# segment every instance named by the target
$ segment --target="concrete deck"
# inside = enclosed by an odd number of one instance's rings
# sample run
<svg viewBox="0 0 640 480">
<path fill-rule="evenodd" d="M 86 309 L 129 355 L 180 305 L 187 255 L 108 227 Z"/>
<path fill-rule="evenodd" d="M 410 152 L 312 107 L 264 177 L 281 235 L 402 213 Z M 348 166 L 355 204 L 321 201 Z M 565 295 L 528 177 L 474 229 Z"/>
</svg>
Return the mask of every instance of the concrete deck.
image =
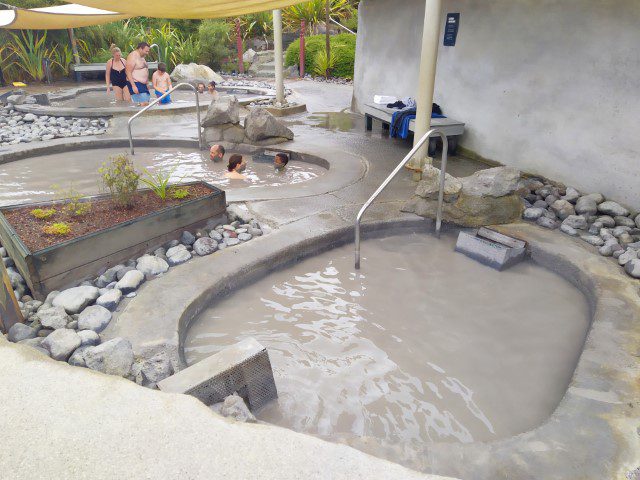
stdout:
<svg viewBox="0 0 640 480">
<path fill-rule="evenodd" d="M 0 417 L 3 447 L 0 453 L 0 477 L 13 478 L 255 478 L 403 478 L 434 478 L 364 454 L 344 445 L 333 444 L 273 426 L 234 424 L 218 416 L 193 398 L 148 390 L 122 379 L 52 361 L 29 348 L 0 341 L 0 397 L 4 409 Z M 566 277 L 592 298 L 593 324 L 569 390 L 552 416 L 537 429 L 502 441 L 483 443 L 425 445 L 425 471 L 467 479 L 589 479 L 622 478 L 640 464 L 640 415 L 639 388 L 640 306 L 639 283 L 628 278 L 611 259 L 598 256 L 589 245 L 525 223 L 502 227 L 503 231 L 530 242 L 532 259 Z M 366 172 L 355 182 L 324 193 L 292 199 L 246 200 L 237 205 L 272 227 L 273 232 L 247 244 L 192 261 L 143 286 L 135 299 L 123 303 L 119 314 L 103 334 L 127 336 L 137 351 L 170 347 L 177 357 L 181 336 L 191 320 L 209 300 L 289 262 L 350 238 L 356 211 L 409 149 L 406 143 L 371 133 L 363 135 L 361 120 L 343 112 L 334 116 L 299 115 L 286 120 L 297 137 L 288 147 L 338 159 L 345 152 L 366 158 Z M 429 222 L 399 213 L 399 206 L 416 188 L 404 171 L 366 214 L 365 232 L 387 225 L 429 228 Z M 340 110 L 346 97 L 342 88 L 325 88 L 321 99 L 312 92 L 319 86 L 311 82 L 294 82 L 290 86 L 315 112 Z M 468 175 L 480 165 L 454 157 L 448 170 L 455 175 Z M 174 133 L 193 126 L 193 116 L 173 116 Z M 150 136 L 164 128 L 151 120 L 143 125 Z M 123 128 L 116 118 L 112 136 Z"/>
</svg>

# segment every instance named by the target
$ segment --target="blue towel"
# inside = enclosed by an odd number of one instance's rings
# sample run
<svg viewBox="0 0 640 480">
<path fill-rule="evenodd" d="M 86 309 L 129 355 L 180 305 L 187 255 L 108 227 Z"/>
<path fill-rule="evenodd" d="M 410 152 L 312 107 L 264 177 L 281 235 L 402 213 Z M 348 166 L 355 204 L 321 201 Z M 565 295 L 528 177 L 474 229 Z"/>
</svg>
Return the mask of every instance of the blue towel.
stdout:
<svg viewBox="0 0 640 480">
<path fill-rule="evenodd" d="M 410 113 L 402 110 L 392 113 L 392 118 L 390 131 L 390 135 L 392 138 L 397 137 L 404 139 L 408 138 L 410 132 L 409 127 L 411 120 L 415 119 L 416 117 L 415 113 Z M 431 112 L 431 118 L 447 118 L 443 115 Z"/>
</svg>

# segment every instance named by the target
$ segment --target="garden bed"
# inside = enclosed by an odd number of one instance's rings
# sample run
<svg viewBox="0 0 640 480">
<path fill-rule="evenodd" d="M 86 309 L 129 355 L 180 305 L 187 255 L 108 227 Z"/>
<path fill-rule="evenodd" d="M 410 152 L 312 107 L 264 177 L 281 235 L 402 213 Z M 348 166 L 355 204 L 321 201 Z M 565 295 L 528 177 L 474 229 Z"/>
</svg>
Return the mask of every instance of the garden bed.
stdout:
<svg viewBox="0 0 640 480">
<path fill-rule="evenodd" d="M 158 247 L 180 235 L 184 229 L 203 227 L 208 221 L 222 217 L 226 210 L 226 200 L 224 192 L 204 182 L 190 182 L 183 185 L 189 187 L 189 196 L 183 199 L 167 198 L 164 202 L 150 190 L 138 190 L 132 207 L 128 209 L 117 206 L 110 195 L 80 198 L 81 203 L 91 203 L 91 212 L 77 216 L 61 208 L 66 201 L 57 201 L 7 207 L 0 211 L 0 239 L 36 298 L 42 298 L 51 290 L 64 288 L 80 281 L 94 277 L 102 270 Z M 43 227 L 63 222 L 70 227 L 70 233 L 63 235 L 44 234 Z M 47 219 L 37 219 L 30 213 L 35 209 L 46 210 L 51 208 L 56 210 L 53 216 Z"/>
</svg>

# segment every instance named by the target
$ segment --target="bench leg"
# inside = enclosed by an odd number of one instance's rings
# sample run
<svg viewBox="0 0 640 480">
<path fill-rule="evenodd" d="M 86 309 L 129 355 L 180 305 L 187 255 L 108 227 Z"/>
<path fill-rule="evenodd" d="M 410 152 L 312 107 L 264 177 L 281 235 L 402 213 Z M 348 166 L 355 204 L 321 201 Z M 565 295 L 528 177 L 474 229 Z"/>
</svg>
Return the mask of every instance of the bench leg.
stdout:
<svg viewBox="0 0 640 480">
<path fill-rule="evenodd" d="M 366 131 L 371 131 L 372 129 L 372 124 L 373 120 L 372 116 L 365 114 L 365 125 Z"/>
<path fill-rule="evenodd" d="M 458 143 L 458 138 L 457 136 L 447 137 L 448 145 L 448 154 L 454 156 L 452 155 L 456 155 L 457 151 Z"/>
<path fill-rule="evenodd" d="M 429 157 L 435 157 L 437 149 L 437 139 L 433 137 L 432 136 L 429 140 L 428 145 L 428 152 L 427 152 Z"/>
</svg>

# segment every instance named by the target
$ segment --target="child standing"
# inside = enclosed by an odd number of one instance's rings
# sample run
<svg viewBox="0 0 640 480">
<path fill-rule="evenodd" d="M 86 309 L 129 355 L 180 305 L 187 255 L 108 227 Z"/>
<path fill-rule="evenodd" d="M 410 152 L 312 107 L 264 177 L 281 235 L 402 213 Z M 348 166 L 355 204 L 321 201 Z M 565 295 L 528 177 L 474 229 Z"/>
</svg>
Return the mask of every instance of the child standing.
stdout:
<svg viewBox="0 0 640 480">
<path fill-rule="evenodd" d="M 153 87 L 155 91 L 156 96 L 160 97 L 172 88 L 171 80 L 169 75 L 166 71 L 166 65 L 163 63 L 158 63 L 158 70 L 153 74 L 152 79 Z M 163 104 L 167 104 L 172 102 L 169 94 L 158 103 Z"/>
</svg>

